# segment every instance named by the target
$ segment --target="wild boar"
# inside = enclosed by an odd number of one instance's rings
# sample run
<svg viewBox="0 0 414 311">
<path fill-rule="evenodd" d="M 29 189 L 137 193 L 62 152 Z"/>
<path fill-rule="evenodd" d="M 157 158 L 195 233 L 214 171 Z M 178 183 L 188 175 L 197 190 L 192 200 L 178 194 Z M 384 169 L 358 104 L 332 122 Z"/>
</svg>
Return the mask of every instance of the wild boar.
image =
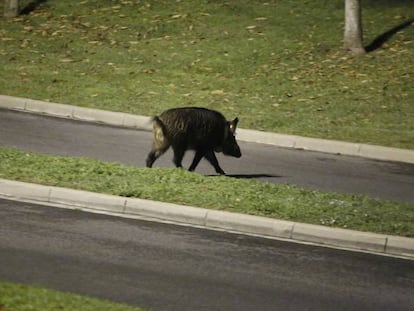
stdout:
<svg viewBox="0 0 414 311">
<path fill-rule="evenodd" d="M 175 108 L 164 111 L 158 116 L 153 117 L 153 137 L 152 148 L 147 157 L 146 162 L 146 167 L 152 167 L 153 163 L 171 146 L 174 154 L 173 161 L 176 167 L 182 167 L 182 160 L 187 150 L 195 150 L 195 155 L 188 171 L 194 171 L 202 157 L 206 158 L 218 174 L 224 175 L 225 173 L 219 165 L 215 152 L 221 152 L 225 155 L 232 156 L 237 158 L 241 158 L 241 152 L 235 138 L 235 132 L 239 120 L 236 118 L 232 121 L 227 121 L 220 112 L 204 108 L 194 107 L 189 107 L 185 108 Z"/>
</svg>

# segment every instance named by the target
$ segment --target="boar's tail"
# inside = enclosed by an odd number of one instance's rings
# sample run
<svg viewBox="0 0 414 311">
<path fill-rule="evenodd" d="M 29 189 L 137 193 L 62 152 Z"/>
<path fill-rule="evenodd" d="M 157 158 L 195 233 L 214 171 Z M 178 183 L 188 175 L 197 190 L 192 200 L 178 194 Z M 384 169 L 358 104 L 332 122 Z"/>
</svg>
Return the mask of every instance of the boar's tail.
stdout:
<svg viewBox="0 0 414 311">
<path fill-rule="evenodd" d="M 163 149 L 168 144 L 167 139 L 167 130 L 164 124 L 158 116 L 154 116 L 152 119 L 153 124 L 153 128 L 154 142 L 157 147 L 161 149 Z"/>
<path fill-rule="evenodd" d="M 166 128 L 164 124 L 158 116 L 153 116 L 155 117 L 152 117 L 153 126 L 154 130 L 156 130 L 161 131 L 164 136 L 165 134 L 166 136 L 167 132 Z"/>
</svg>

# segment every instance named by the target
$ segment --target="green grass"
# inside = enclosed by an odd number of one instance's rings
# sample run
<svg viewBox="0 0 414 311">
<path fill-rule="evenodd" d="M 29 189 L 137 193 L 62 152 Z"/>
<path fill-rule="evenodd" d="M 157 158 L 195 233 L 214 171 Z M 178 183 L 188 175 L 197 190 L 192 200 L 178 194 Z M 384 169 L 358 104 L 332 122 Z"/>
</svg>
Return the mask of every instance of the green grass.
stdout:
<svg viewBox="0 0 414 311">
<path fill-rule="evenodd" d="M 342 49 L 343 23 L 343 0 L 324 0 L 314 1 L 292 0 L 175 1 L 97 0 L 68 1 L 48 0 L 30 14 L 9 20 L 0 18 L 0 93 L 89 107 L 147 115 L 152 115 L 170 107 L 191 105 L 204 106 L 223 111 L 230 118 L 239 115 L 242 127 L 283 133 L 414 149 L 414 26 L 398 33 L 382 48 L 363 57 L 345 58 Z M 414 2 L 410 0 L 368 0 L 363 3 L 364 36 L 366 45 L 377 36 L 413 16 Z"/>
<path fill-rule="evenodd" d="M 0 311 L 55 311 L 59 310 L 64 311 L 94 311 L 98 310 L 117 311 L 140 311 L 141 309 L 129 306 L 96 299 L 68 293 L 60 292 L 48 289 L 33 286 L 29 286 L 4 282 L 0 282 Z"/>
<path fill-rule="evenodd" d="M 374 199 L 359 195 L 348 195 L 307 190 L 289 185 L 279 185 L 219 176 L 215 177 L 208 177 L 178 169 L 168 169 L 156 168 L 150 169 L 105 162 L 84 158 L 70 158 L 35 154 L 2 147 L 0 151 L 0 177 L 24 181 L 131 197 L 156 200 L 256 215 L 343 228 L 414 237 L 414 205 Z"/>
</svg>

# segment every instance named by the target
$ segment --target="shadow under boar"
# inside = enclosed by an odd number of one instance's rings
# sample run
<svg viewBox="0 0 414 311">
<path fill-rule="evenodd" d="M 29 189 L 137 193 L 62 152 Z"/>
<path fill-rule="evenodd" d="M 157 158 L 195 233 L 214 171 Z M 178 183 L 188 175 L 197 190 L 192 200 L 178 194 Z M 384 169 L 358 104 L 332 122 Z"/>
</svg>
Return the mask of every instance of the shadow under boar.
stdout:
<svg viewBox="0 0 414 311">
<path fill-rule="evenodd" d="M 182 160 L 187 150 L 195 150 L 195 155 L 188 171 L 194 171 L 202 157 L 206 158 L 218 174 L 226 174 L 219 165 L 215 152 L 221 152 L 225 155 L 232 156 L 237 158 L 241 157 L 241 152 L 235 138 L 235 133 L 238 121 L 238 117 L 231 121 L 227 121 L 220 112 L 204 108 L 192 107 L 187 108 L 175 108 L 167 110 L 153 118 L 153 137 L 152 148 L 147 157 L 146 162 L 146 167 L 152 167 L 153 163 L 163 154 L 167 151 L 171 145 L 174 155 L 173 161 L 176 167 L 182 167 Z"/>
</svg>

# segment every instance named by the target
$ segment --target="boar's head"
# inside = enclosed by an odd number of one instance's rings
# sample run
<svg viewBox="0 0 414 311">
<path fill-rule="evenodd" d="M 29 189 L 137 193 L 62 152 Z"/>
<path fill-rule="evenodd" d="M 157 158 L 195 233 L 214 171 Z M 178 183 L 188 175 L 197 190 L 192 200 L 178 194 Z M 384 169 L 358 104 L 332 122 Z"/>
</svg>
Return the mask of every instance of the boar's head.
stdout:
<svg viewBox="0 0 414 311">
<path fill-rule="evenodd" d="M 232 121 L 227 121 L 224 133 L 224 137 L 220 152 L 221 151 L 222 151 L 224 155 L 232 156 L 237 158 L 241 158 L 241 153 L 240 148 L 237 143 L 235 136 L 236 134 L 236 130 L 238 122 L 238 118 L 236 118 Z"/>
</svg>

